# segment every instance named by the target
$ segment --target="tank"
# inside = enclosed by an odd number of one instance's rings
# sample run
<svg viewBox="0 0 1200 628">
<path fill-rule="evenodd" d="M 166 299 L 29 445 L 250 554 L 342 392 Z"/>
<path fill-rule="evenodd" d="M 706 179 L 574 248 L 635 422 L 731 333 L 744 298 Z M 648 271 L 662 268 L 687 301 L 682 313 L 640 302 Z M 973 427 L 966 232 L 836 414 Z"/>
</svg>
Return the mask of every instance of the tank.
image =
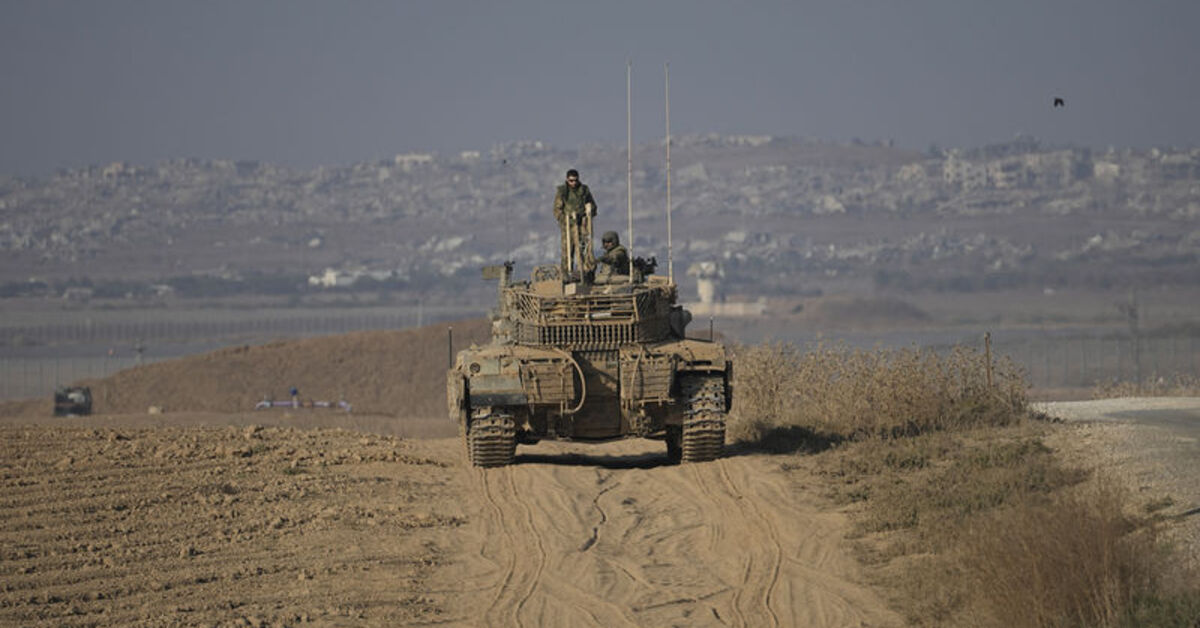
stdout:
<svg viewBox="0 0 1200 628">
<path fill-rule="evenodd" d="M 666 456 L 673 462 L 704 462 L 720 457 L 724 443 L 727 412 L 732 400 L 730 387 L 732 364 L 724 347 L 716 342 L 684 336 L 691 315 L 677 303 L 677 286 L 666 278 L 653 275 L 653 264 L 637 259 L 631 275 L 582 276 L 555 265 L 535 267 L 528 280 L 513 281 L 513 263 L 484 268 L 484 277 L 498 281 L 498 305 L 492 313 L 492 341 L 459 352 L 448 374 L 448 405 L 451 418 L 459 424 L 471 464 L 482 468 L 512 464 L 517 445 L 533 445 L 545 439 L 598 443 L 631 437 L 664 440 Z"/>
</svg>

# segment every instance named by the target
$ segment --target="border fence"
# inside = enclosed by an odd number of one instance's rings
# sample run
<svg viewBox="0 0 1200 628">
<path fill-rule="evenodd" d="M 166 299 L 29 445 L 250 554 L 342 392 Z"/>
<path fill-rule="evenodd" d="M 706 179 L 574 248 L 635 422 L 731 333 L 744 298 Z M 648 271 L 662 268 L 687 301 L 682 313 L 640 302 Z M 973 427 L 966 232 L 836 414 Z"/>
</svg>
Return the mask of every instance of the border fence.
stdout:
<svg viewBox="0 0 1200 628">
<path fill-rule="evenodd" d="M 1194 377 L 1200 376 L 1200 345 L 1195 336 L 1151 337 L 1137 339 L 1114 337 L 1089 337 L 1081 336 L 1038 340 L 1033 338 L 993 345 L 994 353 L 1006 355 L 1025 368 L 1027 379 L 1032 386 L 1042 388 L 1066 388 L 1091 387 L 1101 383 L 1130 382 L 1144 382 L 1151 378 Z"/>
<path fill-rule="evenodd" d="M 56 387 L 87 379 L 101 378 L 133 366 L 211 351 L 224 346 L 379 329 L 402 329 L 435 322 L 484 315 L 480 308 L 448 307 L 386 311 L 340 312 L 301 311 L 294 314 L 228 313 L 208 318 L 173 319 L 161 313 L 141 320 L 58 321 L 41 324 L 11 324 L 0 327 L 0 401 L 49 396 Z M 1023 368 L 1027 381 L 1035 388 L 1088 388 L 1101 384 L 1125 381 L 1146 382 L 1149 378 L 1200 377 L 1200 342 L 1195 334 L 1145 335 L 1137 339 L 1111 330 L 1073 330 L 1009 330 L 993 333 L 992 352 L 996 358 L 1008 357 Z M 983 350 L 983 333 L 964 339 L 959 332 L 926 335 L 915 342 L 939 350 L 961 343 Z M 859 339 L 858 346 L 912 345 L 914 339 L 897 336 L 885 340 Z M 945 335 L 956 335 L 956 340 L 946 340 Z"/>
</svg>

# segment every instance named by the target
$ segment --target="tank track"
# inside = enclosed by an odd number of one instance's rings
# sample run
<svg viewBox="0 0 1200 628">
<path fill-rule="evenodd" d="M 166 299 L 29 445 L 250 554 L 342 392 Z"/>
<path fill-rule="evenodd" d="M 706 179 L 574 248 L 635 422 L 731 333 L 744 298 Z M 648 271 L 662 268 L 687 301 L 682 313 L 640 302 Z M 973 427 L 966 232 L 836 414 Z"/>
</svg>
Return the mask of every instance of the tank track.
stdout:
<svg viewBox="0 0 1200 628">
<path fill-rule="evenodd" d="M 719 458 L 723 451 L 726 425 L 725 402 L 725 387 L 722 375 L 690 375 L 680 380 L 681 392 L 686 404 L 682 435 L 681 458 L 683 462 L 704 462 Z"/>
<path fill-rule="evenodd" d="M 468 457 L 472 465 L 478 467 L 499 467 L 511 464 L 515 458 L 516 440 L 516 426 L 512 415 L 492 413 L 471 420 L 466 439 Z"/>
</svg>

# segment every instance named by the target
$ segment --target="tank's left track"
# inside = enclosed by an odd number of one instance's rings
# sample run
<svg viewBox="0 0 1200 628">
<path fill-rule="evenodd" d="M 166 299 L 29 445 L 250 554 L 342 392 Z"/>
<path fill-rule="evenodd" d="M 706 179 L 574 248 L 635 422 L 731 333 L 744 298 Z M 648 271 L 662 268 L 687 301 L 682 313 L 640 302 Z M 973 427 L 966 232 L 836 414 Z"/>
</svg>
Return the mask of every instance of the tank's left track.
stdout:
<svg viewBox="0 0 1200 628">
<path fill-rule="evenodd" d="M 515 458 L 516 440 L 516 427 L 514 419 L 511 415 L 492 412 L 472 419 L 466 436 L 467 454 L 472 465 L 478 467 L 498 467 L 511 464 Z"/>
</svg>

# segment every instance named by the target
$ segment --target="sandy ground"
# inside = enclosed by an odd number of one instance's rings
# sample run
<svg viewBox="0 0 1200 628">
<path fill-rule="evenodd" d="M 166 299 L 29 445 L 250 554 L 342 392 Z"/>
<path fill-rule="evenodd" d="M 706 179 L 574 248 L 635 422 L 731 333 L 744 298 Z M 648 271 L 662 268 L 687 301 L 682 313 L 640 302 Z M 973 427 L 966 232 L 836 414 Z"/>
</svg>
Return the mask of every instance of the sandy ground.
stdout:
<svg viewBox="0 0 1200 628">
<path fill-rule="evenodd" d="M 294 414 L 228 414 L 122 415 L 67 419 L 4 417 L 0 429 L 0 624 L 40 626 L 139 625 L 772 626 L 894 626 L 903 623 L 863 581 L 845 545 L 847 517 L 822 499 L 804 472 L 783 469 L 781 456 L 735 454 L 713 463 L 666 467 L 658 442 L 629 441 L 597 446 L 548 443 L 519 449 L 518 465 L 487 472 L 466 467 L 457 438 L 405 439 L 403 433 L 443 430 L 382 417 L 357 417 L 356 430 L 330 429 L 346 422 L 344 415 L 299 412 Z"/>
<path fill-rule="evenodd" d="M 849 526 L 845 513 L 827 502 L 804 457 L 734 452 L 715 463 L 665 466 L 661 443 L 635 440 L 596 446 L 556 443 L 520 448 L 516 466 L 484 471 L 465 466 L 460 442 L 444 419 L 414 420 L 313 411 L 241 413 L 188 413 L 56 419 L 42 415 L 0 419 L 0 625 L 57 626 L 176 625 L 231 626 L 349 625 L 564 626 L 897 626 L 903 623 L 865 581 L 844 540 Z M 1200 475 L 1191 413 L 1200 411 L 1200 400 L 1149 399 L 1043 404 L 1038 408 L 1066 421 L 1050 440 L 1069 460 L 1117 476 L 1144 504 L 1163 504 L 1173 539 L 1200 548 Z M 1143 424 L 1145 416 L 1159 417 L 1165 424 Z"/>
</svg>

